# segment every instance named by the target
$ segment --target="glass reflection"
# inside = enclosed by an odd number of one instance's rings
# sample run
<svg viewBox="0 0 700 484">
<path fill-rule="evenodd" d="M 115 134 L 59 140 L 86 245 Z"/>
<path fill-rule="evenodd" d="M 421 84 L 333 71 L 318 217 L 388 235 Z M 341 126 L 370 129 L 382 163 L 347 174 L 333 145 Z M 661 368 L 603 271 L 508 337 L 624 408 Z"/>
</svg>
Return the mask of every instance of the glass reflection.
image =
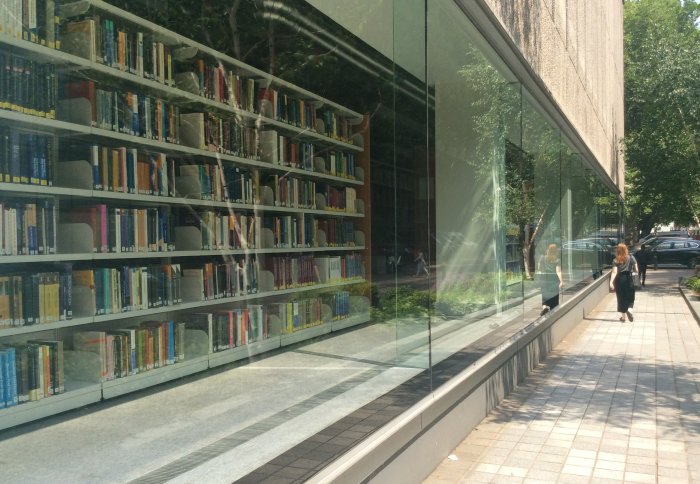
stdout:
<svg viewBox="0 0 700 484">
<path fill-rule="evenodd" d="M 526 250 L 530 273 L 533 277 L 528 281 L 525 308 L 526 319 L 532 320 L 542 313 L 546 306 L 553 311 L 562 300 L 553 298 L 551 285 L 552 274 L 556 274 L 556 267 L 561 264 L 562 232 L 562 213 L 568 210 L 567 196 L 562 191 L 561 149 L 560 132 L 554 129 L 530 102 L 523 102 L 523 149 L 531 163 L 532 200 L 529 208 L 530 224 L 529 237 Z M 564 284 L 567 284 L 566 274 L 563 273 Z M 554 273 L 550 270 L 553 263 Z"/>
</svg>

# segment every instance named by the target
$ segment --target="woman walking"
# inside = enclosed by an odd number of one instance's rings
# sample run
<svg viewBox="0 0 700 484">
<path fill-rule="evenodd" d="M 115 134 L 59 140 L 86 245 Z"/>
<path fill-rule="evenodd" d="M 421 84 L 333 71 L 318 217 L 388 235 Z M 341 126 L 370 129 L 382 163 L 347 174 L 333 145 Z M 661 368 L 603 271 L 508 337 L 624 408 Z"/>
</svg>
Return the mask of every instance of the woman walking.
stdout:
<svg viewBox="0 0 700 484">
<path fill-rule="evenodd" d="M 616 255 L 614 262 L 610 284 L 610 290 L 616 292 L 617 304 L 617 310 L 621 315 L 619 320 L 624 322 L 627 316 L 631 322 L 635 319 L 632 311 L 635 299 L 635 291 L 632 274 L 634 272 L 638 272 L 639 268 L 637 262 L 634 257 L 629 254 L 627 247 L 624 243 L 619 243 L 616 248 Z"/>
<path fill-rule="evenodd" d="M 559 293 L 564 284 L 562 274 L 558 246 L 554 243 L 550 243 L 547 248 L 546 253 L 541 257 L 538 270 L 542 277 L 541 291 L 542 305 L 541 315 L 545 315 L 552 309 L 559 305 Z"/>
</svg>

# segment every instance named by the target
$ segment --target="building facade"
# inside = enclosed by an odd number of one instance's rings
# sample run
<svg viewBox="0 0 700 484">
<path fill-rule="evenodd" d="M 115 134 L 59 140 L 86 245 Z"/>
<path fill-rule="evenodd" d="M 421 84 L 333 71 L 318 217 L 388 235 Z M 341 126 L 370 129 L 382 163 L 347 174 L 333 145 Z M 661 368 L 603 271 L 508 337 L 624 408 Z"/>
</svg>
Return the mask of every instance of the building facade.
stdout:
<svg viewBox="0 0 700 484">
<path fill-rule="evenodd" d="M 619 241 L 624 167 L 622 2 L 555 0 L 356 0 L 350 3 L 325 0 L 88 0 L 72 3 L 32 0 L 3 5 L 0 17 L 0 198 L 2 227 L 0 257 L 0 426 L 8 435 L 0 443 L 10 478 L 27 482 L 60 476 L 74 482 L 263 482 L 280 478 L 295 482 L 417 481 L 443 457 L 444 445 L 469 431 L 549 351 L 573 321 L 571 309 L 590 305 L 612 260 L 611 249 Z M 46 458 L 29 476 L 27 446 Z"/>
</svg>

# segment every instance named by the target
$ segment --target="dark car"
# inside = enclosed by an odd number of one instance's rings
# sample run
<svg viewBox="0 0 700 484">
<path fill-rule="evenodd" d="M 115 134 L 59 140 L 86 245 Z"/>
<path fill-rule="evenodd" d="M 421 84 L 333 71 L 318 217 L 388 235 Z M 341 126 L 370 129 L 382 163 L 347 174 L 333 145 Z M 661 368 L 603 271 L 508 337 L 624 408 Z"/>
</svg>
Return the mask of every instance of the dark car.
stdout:
<svg viewBox="0 0 700 484">
<path fill-rule="evenodd" d="M 660 239 L 677 238 L 687 239 L 692 237 L 690 236 L 688 231 L 667 231 L 661 232 L 651 233 L 644 237 L 639 240 L 639 243 L 642 244 L 648 245 L 651 241 Z"/>
<path fill-rule="evenodd" d="M 618 242 L 614 238 L 598 236 L 586 237 L 588 238 L 577 239 L 577 241 L 586 242 L 592 242 L 606 249 L 610 254 L 613 258 L 615 255 L 616 247 Z"/>
<path fill-rule="evenodd" d="M 563 244 L 562 249 L 562 258 L 567 259 L 570 257 L 574 268 L 590 268 L 596 273 L 604 267 L 611 265 L 613 256 L 610 251 L 609 247 L 604 245 L 593 239 L 578 239 Z"/>
<path fill-rule="evenodd" d="M 647 246 L 646 247 L 650 249 L 654 247 L 662 242 L 667 241 L 691 241 L 695 239 L 688 237 L 673 237 L 661 236 L 657 236 L 649 239 L 642 244 Z"/>
<path fill-rule="evenodd" d="M 690 268 L 694 267 L 700 263 L 700 241 L 692 239 L 662 239 L 650 249 L 655 264 L 680 264 Z"/>
</svg>

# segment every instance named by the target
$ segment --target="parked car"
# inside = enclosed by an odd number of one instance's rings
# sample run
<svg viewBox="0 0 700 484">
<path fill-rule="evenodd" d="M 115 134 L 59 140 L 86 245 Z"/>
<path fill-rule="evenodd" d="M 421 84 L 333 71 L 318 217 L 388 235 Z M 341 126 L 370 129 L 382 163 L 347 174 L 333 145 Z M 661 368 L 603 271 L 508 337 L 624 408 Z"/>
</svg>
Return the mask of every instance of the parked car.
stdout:
<svg viewBox="0 0 700 484">
<path fill-rule="evenodd" d="M 694 239 L 690 237 L 681 238 L 679 237 L 665 237 L 661 236 L 655 237 L 650 239 L 644 243 L 650 250 L 659 244 L 666 241 L 693 241 Z"/>
<path fill-rule="evenodd" d="M 565 258 L 571 257 L 573 264 L 573 268 L 581 268 L 586 267 L 590 268 L 596 272 L 606 266 L 611 266 L 613 255 L 608 247 L 593 239 L 578 239 L 564 243 L 562 247 L 562 257 Z"/>
<path fill-rule="evenodd" d="M 694 267 L 700 263 L 700 241 L 692 239 L 663 239 L 651 249 L 655 264 L 680 264 L 690 268 Z"/>
<path fill-rule="evenodd" d="M 598 236 L 593 236 L 575 240 L 585 242 L 592 242 L 603 247 L 614 257 L 616 248 L 618 243 L 616 239 L 610 237 Z"/>
<path fill-rule="evenodd" d="M 639 240 L 639 244 L 648 244 L 650 240 L 654 239 L 665 238 L 692 238 L 687 230 L 680 230 L 676 231 L 668 231 L 651 233 L 644 237 Z"/>
</svg>

